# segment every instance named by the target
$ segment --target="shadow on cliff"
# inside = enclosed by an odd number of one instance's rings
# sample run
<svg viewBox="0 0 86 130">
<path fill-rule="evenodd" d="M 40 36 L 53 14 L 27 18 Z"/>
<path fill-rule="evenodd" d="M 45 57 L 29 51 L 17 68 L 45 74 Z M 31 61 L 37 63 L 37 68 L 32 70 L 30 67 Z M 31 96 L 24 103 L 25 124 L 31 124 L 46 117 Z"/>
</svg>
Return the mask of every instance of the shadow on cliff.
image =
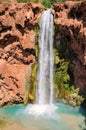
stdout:
<svg viewBox="0 0 86 130">
<path fill-rule="evenodd" d="M 82 23 L 85 28 L 86 26 L 86 16 L 85 18 L 86 12 L 85 14 L 86 10 L 86 1 L 83 2 L 78 5 L 78 8 L 76 3 L 76 6 L 73 6 L 73 7 L 69 13 L 68 16 L 70 18 L 77 19 L 79 21 L 83 20 L 82 21 Z M 77 8 L 76 9 L 76 7 L 77 7 Z"/>
</svg>

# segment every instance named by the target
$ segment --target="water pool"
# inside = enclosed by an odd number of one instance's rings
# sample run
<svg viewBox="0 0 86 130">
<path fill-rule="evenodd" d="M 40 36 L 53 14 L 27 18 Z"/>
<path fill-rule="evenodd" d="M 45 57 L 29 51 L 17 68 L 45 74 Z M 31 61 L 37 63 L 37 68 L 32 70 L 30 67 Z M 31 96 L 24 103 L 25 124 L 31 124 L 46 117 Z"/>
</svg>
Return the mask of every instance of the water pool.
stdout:
<svg viewBox="0 0 86 130">
<path fill-rule="evenodd" d="M 6 119 L 10 120 L 10 123 L 2 128 L 4 130 L 37 130 L 86 130 L 86 121 L 85 123 L 86 111 L 82 108 L 74 108 L 68 105 L 63 104 L 59 103 L 52 106 L 45 105 L 47 106 L 33 105 L 31 104 L 26 106 L 22 105 L 16 105 L 8 107 L 0 108 L 0 116 L 3 117 L 8 118 Z"/>
</svg>

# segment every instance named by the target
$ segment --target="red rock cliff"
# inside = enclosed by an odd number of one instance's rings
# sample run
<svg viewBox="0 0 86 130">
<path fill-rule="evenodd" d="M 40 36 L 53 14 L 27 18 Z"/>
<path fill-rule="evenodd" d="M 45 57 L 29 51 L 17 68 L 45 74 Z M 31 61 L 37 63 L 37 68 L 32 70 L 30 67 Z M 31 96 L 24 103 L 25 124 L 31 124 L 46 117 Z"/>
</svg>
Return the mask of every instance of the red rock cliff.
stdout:
<svg viewBox="0 0 86 130">
<path fill-rule="evenodd" d="M 43 7 L 42 6 L 37 4 L 31 3 L 23 4 L 25 3 L 17 4 L 19 3 L 15 3 L 13 4 L 0 4 L 0 106 L 6 105 L 7 104 L 23 102 L 23 101 L 25 90 L 26 79 L 29 75 L 30 77 L 31 69 L 31 65 L 35 60 L 35 42 L 36 36 L 35 31 L 34 31 L 38 23 L 38 20 L 43 9 Z"/>
<path fill-rule="evenodd" d="M 30 76 L 31 70 L 31 65 L 35 60 L 35 44 L 36 36 L 35 31 L 34 31 L 38 23 L 38 20 L 44 8 L 40 5 L 31 3 L 23 4 L 25 3 L 17 4 L 19 3 L 16 3 L 12 4 L 0 4 L 0 106 L 5 105 L 11 103 L 16 103 L 23 102 L 25 90 L 25 86 L 26 82 L 28 76 Z M 86 85 L 86 1 L 83 2 L 68 2 L 56 4 L 53 5 L 53 12 L 55 17 L 54 22 L 55 20 L 55 25 L 58 30 L 56 33 L 56 43 L 54 43 L 58 45 L 61 41 L 64 41 L 66 47 L 68 44 L 73 50 L 76 55 L 76 57 L 73 61 L 72 65 L 73 69 L 74 79 L 75 86 L 83 89 Z"/>
<path fill-rule="evenodd" d="M 86 89 L 86 1 L 82 2 L 78 2 L 68 1 L 70 2 L 66 1 L 68 2 L 62 3 L 54 4 L 52 8 L 53 8 L 53 12 L 55 16 L 54 22 L 55 20 L 55 26 L 57 27 L 56 38 L 56 45 L 61 44 L 62 41 L 63 43 L 66 47 L 69 46 L 72 48 L 76 56 L 76 57 L 73 61 L 72 65 L 74 77 L 74 81 L 75 87 L 77 87 L 83 90 L 85 87 Z M 65 53 L 64 51 L 63 53 Z M 71 56 L 72 58 L 72 55 Z"/>
</svg>

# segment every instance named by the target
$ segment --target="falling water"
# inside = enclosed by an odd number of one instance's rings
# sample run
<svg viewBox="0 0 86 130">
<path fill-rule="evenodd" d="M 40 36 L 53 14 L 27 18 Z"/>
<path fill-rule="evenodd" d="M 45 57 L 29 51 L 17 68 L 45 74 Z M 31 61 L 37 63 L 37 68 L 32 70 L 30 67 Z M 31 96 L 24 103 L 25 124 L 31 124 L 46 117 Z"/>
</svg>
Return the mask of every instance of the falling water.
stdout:
<svg viewBox="0 0 86 130">
<path fill-rule="evenodd" d="M 44 12 L 41 18 L 40 24 L 39 41 L 39 59 L 37 79 L 37 83 L 36 98 L 36 103 L 39 104 L 43 105 L 44 104 L 52 104 L 53 102 L 53 66 L 54 62 L 53 51 L 53 16 L 50 9 L 49 9 L 45 11 Z"/>
</svg>

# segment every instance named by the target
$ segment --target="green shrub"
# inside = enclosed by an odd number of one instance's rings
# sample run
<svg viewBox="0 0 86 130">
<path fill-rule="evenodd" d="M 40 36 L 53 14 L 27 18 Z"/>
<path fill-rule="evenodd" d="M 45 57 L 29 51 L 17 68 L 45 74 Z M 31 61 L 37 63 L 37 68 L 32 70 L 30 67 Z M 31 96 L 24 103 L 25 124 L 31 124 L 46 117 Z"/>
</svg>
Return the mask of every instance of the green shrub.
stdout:
<svg viewBox="0 0 86 130">
<path fill-rule="evenodd" d="M 51 1 L 49 0 L 42 0 L 42 2 L 41 3 L 45 6 L 43 7 L 50 8 L 51 6 Z"/>
<path fill-rule="evenodd" d="M 64 2 L 66 0 L 18 0 L 18 2 L 25 2 L 23 3 L 27 2 L 31 2 L 40 3 L 44 5 L 44 7 L 49 8 L 50 8 L 52 4 L 59 2 Z"/>
<path fill-rule="evenodd" d="M 27 3 L 25 2 L 30 2 L 30 0 L 18 0 L 18 2 L 22 2 Z"/>
</svg>

